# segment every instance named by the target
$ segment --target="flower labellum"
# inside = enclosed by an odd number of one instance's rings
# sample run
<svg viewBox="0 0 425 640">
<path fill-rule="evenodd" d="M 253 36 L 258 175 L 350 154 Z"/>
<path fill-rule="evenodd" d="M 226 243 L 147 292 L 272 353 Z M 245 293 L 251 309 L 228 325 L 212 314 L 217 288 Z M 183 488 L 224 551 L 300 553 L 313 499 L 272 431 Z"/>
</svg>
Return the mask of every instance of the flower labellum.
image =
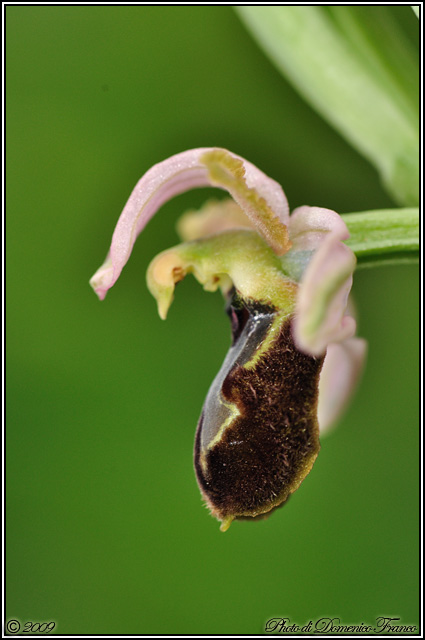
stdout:
<svg viewBox="0 0 425 640">
<path fill-rule="evenodd" d="M 244 300 L 235 293 L 228 307 L 232 322 L 233 343 L 220 371 L 208 392 L 197 429 L 195 444 L 195 469 L 200 488 L 211 511 L 222 523 L 222 529 L 226 529 L 235 517 L 254 517 L 268 512 L 282 504 L 299 485 L 312 467 L 320 448 L 317 415 L 318 383 L 323 359 L 309 356 L 299 351 L 293 342 L 291 318 L 270 306 L 262 305 L 252 300 Z"/>
<path fill-rule="evenodd" d="M 355 261 L 354 253 L 342 242 L 348 238 L 347 228 L 339 215 L 328 209 L 302 206 L 290 215 L 285 195 L 279 185 L 246 160 L 224 149 L 204 148 L 184 152 L 156 165 L 143 176 L 130 196 L 116 227 L 107 259 L 90 281 L 101 300 L 116 281 L 128 259 L 137 236 L 159 207 L 176 194 L 198 186 L 215 186 L 228 191 L 233 199 L 207 203 L 199 212 L 189 212 L 180 219 L 179 230 L 183 243 L 158 255 L 148 267 L 147 284 L 157 301 L 160 315 L 164 320 L 173 299 L 175 284 L 191 272 L 207 291 L 221 290 L 225 298 L 232 329 L 232 345 L 207 395 L 198 425 L 195 441 L 195 471 L 201 492 L 212 514 L 221 521 L 221 530 L 226 530 L 234 519 L 263 517 L 285 502 L 311 470 L 319 450 L 319 431 L 335 422 L 346 405 L 361 371 L 366 351 L 365 341 L 354 337 L 356 324 L 347 307 Z"/>
</svg>

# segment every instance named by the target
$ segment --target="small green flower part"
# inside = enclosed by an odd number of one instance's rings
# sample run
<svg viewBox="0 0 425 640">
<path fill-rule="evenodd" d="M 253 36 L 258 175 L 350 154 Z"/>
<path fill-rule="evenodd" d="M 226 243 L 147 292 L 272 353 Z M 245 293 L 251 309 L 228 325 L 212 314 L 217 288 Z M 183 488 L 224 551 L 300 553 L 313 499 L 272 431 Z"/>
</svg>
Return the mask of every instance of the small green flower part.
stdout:
<svg viewBox="0 0 425 640">
<path fill-rule="evenodd" d="M 188 273 L 192 273 L 206 291 L 216 291 L 219 287 L 225 294 L 234 286 L 245 299 L 252 299 L 260 303 L 286 310 L 287 315 L 293 313 L 296 299 L 297 285 L 284 274 L 280 261 L 273 251 L 255 231 L 247 230 L 223 231 L 219 234 L 182 244 L 161 253 L 150 264 L 147 274 L 148 288 L 157 301 L 160 318 L 165 319 L 173 297 L 175 284 L 184 278 Z"/>
</svg>

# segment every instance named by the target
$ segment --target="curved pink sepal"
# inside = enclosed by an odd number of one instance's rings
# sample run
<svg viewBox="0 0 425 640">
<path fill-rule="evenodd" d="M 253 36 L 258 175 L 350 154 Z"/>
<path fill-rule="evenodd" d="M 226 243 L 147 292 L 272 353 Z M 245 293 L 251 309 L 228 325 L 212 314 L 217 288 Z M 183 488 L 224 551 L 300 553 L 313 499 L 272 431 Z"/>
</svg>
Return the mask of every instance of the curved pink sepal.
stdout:
<svg viewBox="0 0 425 640">
<path fill-rule="evenodd" d="M 101 300 L 114 284 L 118 278 L 131 253 L 136 238 L 159 208 L 174 196 L 197 187 L 214 186 L 222 186 L 211 179 L 206 165 L 202 161 L 202 156 L 208 152 L 217 151 L 217 148 L 199 148 L 180 153 L 154 166 L 139 180 L 122 212 L 114 232 L 109 253 L 104 263 L 89 282 Z M 253 190 L 264 199 L 277 218 L 285 225 L 288 221 L 289 213 L 287 201 L 280 185 L 270 178 L 249 162 L 230 152 L 222 150 L 231 157 L 241 160 L 245 171 L 244 180 L 248 188 Z M 239 201 L 238 195 L 229 190 L 232 196 L 252 219 L 252 212 L 245 207 L 243 201 Z"/>
<path fill-rule="evenodd" d="M 329 344 L 327 351 L 320 378 L 319 387 L 318 418 L 321 436 L 337 422 L 350 400 L 359 380 L 365 364 L 367 352 L 367 343 L 364 339 L 353 337 L 338 343 Z"/>
<path fill-rule="evenodd" d="M 314 356 L 319 356 L 324 354 L 329 344 L 342 341 L 353 336 L 356 329 L 356 323 L 354 318 L 346 314 L 347 303 L 352 284 L 352 276 L 356 263 L 355 254 L 341 240 L 349 235 L 343 222 L 343 226 L 327 234 L 309 263 L 301 282 L 296 308 L 294 324 L 294 337 L 299 349 Z"/>
</svg>

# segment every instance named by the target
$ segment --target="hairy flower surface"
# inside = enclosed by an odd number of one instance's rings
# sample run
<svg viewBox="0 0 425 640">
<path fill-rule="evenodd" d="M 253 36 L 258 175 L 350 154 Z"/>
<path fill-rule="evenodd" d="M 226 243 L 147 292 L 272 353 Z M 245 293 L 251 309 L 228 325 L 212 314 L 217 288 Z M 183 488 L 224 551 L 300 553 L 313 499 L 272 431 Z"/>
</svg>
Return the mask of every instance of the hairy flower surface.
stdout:
<svg viewBox="0 0 425 640">
<path fill-rule="evenodd" d="M 162 253 L 152 261 L 147 274 L 148 287 L 157 300 L 160 317 L 165 318 L 173 298 L 175 284 L 191 272 L 207 291 L 221 290 L 226 300 L 234 337 L 229 352 L 207 396 L 198 426 L 195 442 L 195 469 L 200 489 L 211 511 L 222 523 L 222 530 L 226 530 L 234 518 L 262 517 L 284 503 L 309 472 L 319 451 L 319 424 L 321 433 L 337 420 L 347 403 L 361 371 L 366 351 L 366 342 L 355 336 L 356 323 L 348 304 L 356 258 L 344 242 L 349 236 L 346 225 L 338 214 L 328 209 L 306 206 L 299 207 L 290 216 L 286 196 L 278 184 L 246 160 L 224 149 L 202 148 L 184 152 L 152 167 L 136 185 L 118 221 L 107 259 L 89 282 L 102 300 L 119 276 L 130 255 L 136 238 L 156 211 L 173 196 L 196 187 L 214 186 L 228 191 L 232 198 L 207 204 L 198 212 L 190 212 L 181 217 L 178 228 L 184 243 Z"/>
</svg>

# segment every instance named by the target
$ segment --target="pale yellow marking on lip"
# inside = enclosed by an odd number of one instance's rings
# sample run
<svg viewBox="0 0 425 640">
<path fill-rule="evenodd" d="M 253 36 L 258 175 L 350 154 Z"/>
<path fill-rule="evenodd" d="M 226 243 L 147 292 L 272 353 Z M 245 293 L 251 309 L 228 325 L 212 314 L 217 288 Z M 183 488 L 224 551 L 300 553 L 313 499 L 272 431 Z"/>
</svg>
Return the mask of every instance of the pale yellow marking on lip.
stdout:
<svg viewBox="0 0 425 640">
<path fill-rule="evenodd" d="M 244 368 L 249 370 L 255 368 L 261 357 L 266 354 L 279 334 L 280 328 L 282 324 L 291 314 L 286 312 L 281 313 L 277 313 L 270 327 L 267 331 L 265 338 L 256 350 L 250 360 L 249 360 L 241 366 Z"/>
<path fill-rule="evenodd" d="M 206 453 L 214 447 L 221 439 L 225 431 L 234 421 L 240 414 L 240 412 L 236 405 L 232 403 L 228 403 L 224 402 L 220 399 L 220 403 L 225 406 L 231 411 L 231 415 L 224 421 L 219 430 L 213 439 L 208 445 L 205 450 L 200 452 L 200 464 L 203 472 L 206 477 L 208 474 L 208 470 L 206 458 Z"/>
<path fill-rule="evenodd" d="M 267 334 L 261 345 L 257 349 L 249 360 L 241 366 L 247 369 L 253 369 L 261 358 L 268 350 L 272 345 L 279 333 L 281 324 L 290 315 L 286 313 L 278 313 L 274 319 L 271 326 L 267 332 Z M 211 450 L 214 446 L 220 442 L 227 428 L 231 427 L 234 422 L 241 414 L 239 408 L 233 403 L 224 402 L 220 398 L 220 403 L 228 409 L 231 413 L 221 426 L 215 436 L 207 446 L 206 451 Z M 207 472 L 207 468 L 205 456 L 206 452 L 202 452 L 200 458 L 200 463 L 205 474 Z"/>
<path fill-rule="evenodd" d="M 232 424 L 237 417 L 241 415 L 241 414 L 238 408 L 235 404 L 231 403 L 222 402 L 220 398 L 220 403 L 225 406 L 231 411 L 231 415 L 224 421 L 219 430 L 213 439 L 208 445 L 207 449 L 210 450 L 216 444 L 220 441 L 223 435 L 225 430 Z"/>
</svg>

